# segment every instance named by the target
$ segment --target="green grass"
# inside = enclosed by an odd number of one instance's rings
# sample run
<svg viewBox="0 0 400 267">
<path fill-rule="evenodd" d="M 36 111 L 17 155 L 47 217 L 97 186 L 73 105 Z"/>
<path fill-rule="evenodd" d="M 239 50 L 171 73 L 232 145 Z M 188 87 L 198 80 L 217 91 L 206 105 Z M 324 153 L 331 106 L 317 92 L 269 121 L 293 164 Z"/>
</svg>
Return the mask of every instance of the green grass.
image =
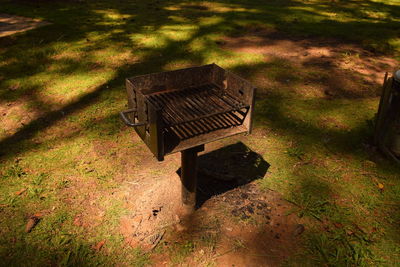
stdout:
<svg viewBox="0 0 400 267">
<path fill-rule="evenodd" d="M 186 258 L 192 253 L 195 251 L 195 243 L 192 241 L 186 241 L 186 242 L 178 244 L 177 244 L 170 249 L 173 251 L 169 252 L 172 254 L 171 263 L 175 265 L 181 264 L 185 262 Z"/>
<path fill-rule="evenodd" d="M 182 1 L 14 1 L 0 0 L 0 12 L 45 19 L 53 24 L 38 29 L 0 39 L 0 251 L 1 265 L 19 266 L 28 264 L 33 266 L 56 265 L 68 266 L 89 265 L 110 265 L 145 266 L 151 264 L 150 255 L 126 246 L 119 232 L 119 219 L 125 215 L 121 182 L 115 177 L 124 177 L 141 168 L 139 163 L 150 154 L 143 155 L 141 142 L 119 122 L 118 112 L 126 107 L 124 78 L 131 76 L 214 62 L 240 74 L 258 86 L 254 134 L 241 139 L 252 150 L 262 155 L 271 166 L 266 177 L 258 182 L 261 187 L 274 189 L 296 205 L 295 214 L 317 219 L 315 223 L 306 227 L 312 229 L 305 237 L 304 249 L 289 262 L 296 264 L 339 266 L 371 265 L 399 266 L 400 168 L 366 148 L 372 133 L 371 122 L 377 109 L 378 98 L 369 92 L 349 95 L 344 87 L 340 95 L 331 99 L 300 93 L 296 89 L 306 83 L 321 89 L 330 75 L 329 69 L 306 67 L 300 70 L 291 62 L 283 58 L 266 59 L 259 53 L 234 52 L 222 49 L 217 43 L 224 36 L 238 36 L 255 27 L 266 27 L 295 38 L 333 39 L 342 44 L 359 46 L 378 56 L 382 54 L 399 59 L 400 53 L 399 25 L 400 21 L 400 3 L 396 0 L 343 0 L 333 1 L 311 0 L 262 0 Z M 173 263 L 180 264 L 198 249 L 194 240 L 169 251 Z M 46 214 L 30 234 L 23 232 L 28 216 L 40 212 Z M 87 228 L 74 226 L 74 217 L 85 212 L 92 221 Z M 219 242 L 213 237 L 205 236 L 197 242 L 213 250 Z M 345 51 L 342 55 L 343 59 L 351 62 L 361 57 L 357 52 Z M 364 85 L 365 77 L 354 75 L 360 88 L 379 88 L 380 84 Z M 106 241 L 103 250 L 95 251 L 92 247 L 102 240 Z M 148 175 L 156 176 L 161 172 L 155 168 Z M 377 186 L 378 182 L 385 186 L 382 192 Z M 27 189 L 20 196 L 15 193 Z"/>
</svg>

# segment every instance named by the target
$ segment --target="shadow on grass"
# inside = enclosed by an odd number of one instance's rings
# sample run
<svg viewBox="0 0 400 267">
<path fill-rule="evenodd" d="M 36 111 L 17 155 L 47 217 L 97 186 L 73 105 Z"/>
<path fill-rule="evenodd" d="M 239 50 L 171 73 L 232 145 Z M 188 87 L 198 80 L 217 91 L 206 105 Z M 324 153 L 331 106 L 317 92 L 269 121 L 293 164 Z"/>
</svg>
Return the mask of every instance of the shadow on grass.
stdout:
<svg viewBox="0 0 400 267">
<path fill-rule="evenodd" d="M 126 77 L 151 72 L 161 71 L 169 63 L 182 60 L 197 64 L 208 63 L 208 51 L 219 51 L 210 37 L 214 34 L 234 32 L 241 29 L 245 31 L 244 24 L 255 23 L 273 25 L 291 33 L 335 37 L 345 37 L 343 41 L 357 42 L 368 40 L 376 44 L 385 43 L 396 36 L 392 27 L 393 21 L 399 14 L 399 8 L 392 5 L 367 1 L 362 4 L 364 9 L 371 12 L 376 9 L 390 13 L 379 23 L 360 12 L 353 13 L 351 7 L 359 1 L 341 1 L 336 4 L 331 4 L 336 10 L 352 16 L 361 22 L 342 22 L 330 20 L 322 12 L 325 4 L 302 3 L 297 1 L 273 2 L 266 6 L 258 2 L 250 5 L 239 1 L 226 3 L 222 1 L 211 7 L 205 6 L 200 2 L 195 5 L 182 5 L 180 1 L 141 3 L 120 3 L 116 6 L 107 0 L 94 3 L 87 1 L 69 4 L 56 2 L 49 13 L 48 3 L 42 2 L 34 3 L 23 1 L 17 6 L 10 4 L 4 6 L 5 11 L 19 11 L 23 14 L 44 17 L 55 24 L 23 35 L 19 38 L 9 37 L 0 40 L 0 45 L 7 48 L 3 57 L 5 63 L 0 67 L 3 77 L 0 83 L 4 89 L 0 93 L 0 102 L 15 101 L 23 95 L 30 98 L 35 108 L 44 112 L 43 107 L 53 110 L 21 127 L 14 135 L 1 140 L 2 154 L 12 155 L 20 140 L 26 140 L 62 118 L 61 114 L 70 113 L 95 103 L 104 90 L 114 90 L 121 87 Z M 140 63 L 134 64 L 123 64 L 113 71 L 114 78 L 98 86 L 95 90 L 62 107 L 42 100 L 40 95 L 43 88 L 39 85 L 27 84 L 16 90 L 3 81 L 24 80 L 33 76 L 45 73 L 53 75 L 55 79 L 76 72 L 91 72 L 90 67 L 98 63 L 92 54 L 108 45 L 112 45 L 117 49 L 135 49 L 141 54 Z M 168 27 L 177 27 L 200 24 L 185 40 L 174 40 L 163 33 L 162 29 Z M 83 58 L 69 59 L 57 59 L 56 55 L 60 52 L 59 47 L 69 43 L 83 42 L 75 47 L 86 53 Z M 132 40 L 132 36 L 139 34 L 144 35 L 158 34 L 166 40 L 164 45 L 149 47 Z M 192 42 L 203 39 L 206 41 L 203 47 L 191 52 Z M 107 10 L 121 16 L 128 16 L 116 21 L 106 14 Z M 354 30 L 360 33 L 368 30 L 379 32 L 379 36 L 370 33 L 353 35 Z M 217 17 L 219 21 L 208 24 L 203 23 L 204 19 Z M 220 11 L 220 5 L 226 5 L 228 10 Z M 170 11 L 171 6 L 176 6 L 177 11 Z M 54 65 L 59 65 L 54 71 L 50 68 Z M 22 149 L 29 149 L 29 144 Z M 291 19 L 297 19 L 295 24 Z M 175 19 L 176 14 L 180 19 Z M 54 105 L 58 108 L 50 108 Z"/>
<path fill-rule="evenodd" d="M 392 41 L 398 38 L 398 21 L 400 10 L 398 6 L 370 1 L 344 1 L 315 3 L 295 1 L 272 1 L 267 4 L 263 1 L 248 2 L 235 0 L 203 4 L 199 1 L 187 6 L 180 1 L 125 2 L 102 1 L 92 2 L 88 1 L 68 3 L 64 2 L 6 2 L 1 8 L 2 12 L 18 13 L 22 15 L 41 17 L 54 24 L 16 36 L 2 38 L 0 42 L 2 57 L 0 85 L 0 101 L 2 105 L 26 97 L 44 114 L 22 126 L 13 134 L 0 141 L 0 159 L 9 160 L 24 152 L 33 150 L 39 146 L 31 139 L 68 117 L 102 101 L 109 101 L 108 97 L 118 98 L 117 104 L 126 103 L 123 89 L 124 79 L 130 76 L 165 70 L 165 68 L 179 66 L 179 61 L 194 65 L 233 56 L 220 50 L 213 39 L 215 35 L 242 34 L 249 24 L 266 25 L 296 36 L 316 36 L 340 39 L 344 43 L 361 44 L 374 51 L 398 54 L 399 50 Z M 297 141 L 304 153 L 311 152 L 311 147 L 315 144 L 337 156 L 350 156 L 361 162 L 369 157 L 361 147 L 371 133 L 369 128 L 361 126 L 351 129 L 323 129 L 295 117 L 288 117 L 282 109 L 288 99 L 283 91 L 280 95 L 262 86 L 255 115 L 256 127 L 266 127 L 277 130 Z M 200 179 L 200 204 L 211 197 L 263 176 L 268 168 L 268 163 L 240 143 L 200 157 L 203 175 Z M 94 53 L 108 46 L 114 47 L 114 53 L 126 49 L 138 55 L 137 63 L 125 62 L 111 69 L 112 77 L 99 84 L 90 92 L 81 94 L 61 106 L 57 101 L 49 102 L 42 99 L 42 92 L 53 79 L 62 80 L 72 74 L 92 72 L 94 66 L 100 67 L 106 62 L 98 62 Z M 326 201 L 334 203 L 332 195 L 335 193 L 328 182 L 309 180 L 306 173 L 298 176 L 302 179 L 299 188 L 293 189 L 294 200 L 301 206 L 301 201 L 309 201 L 319 210 L 311 210 L 311 216 L 326 215 Z M 233 183 L 219 182 L 214 173 L 204 173 L 216 158 L 226 160 L 227 169 L 243 168 L 244 173 Z M 240 73 L 246 78 L 252 80 L 254 74 L 260 71 L 269 72 L 269 64 L 246 64 L 240 62 L 227 67 Z M 331 103 L 329 99 L 303 101 L 307 109 L 322 112 L 342 108 L 341 103 Z M 56 56 L 71 46 L 84 53 L 84 57 L 61 59 Z M 341 85 L 330 88 L 346 98 L 363 98 L 364 95 L 347 95 Z M 283 67 L 275 81 L 283 83 L 288 78 L 295 80 L 294 76 L 287 77 L 287 68 Z M 384 162 L 376 165 L 380 173 L 396 172 L 399 168 L 386 168 L 388 164 Z M 141 39 L 156 37 L 153 44 L 142 43 Z M 400 207 L 396 206 L 386 216 L 395 216 Z M 12 83 L 17 80 L 23 84 L 17 89 Z M 98 131 L 89 125 L 82 131 Z M 171 35 L 164 32 L 168 27 L 175 32 Z M 29 82 L 30 77 L 39 76 L 38 81 Z M 187 34 L 180 38 L 173 36 L 181 33 Z M 116 111 L 107 116 L 115 119 Z M 296 200 L 296 194 L 303 194 L 302 198 Z M 95 113 L 87 121 L 97 118 Z M 185 32 L 185 26 L 194 30 Z M 327 73 L 331 70 L 330 66 L 325 66 Z M 202 42 L 199 48 L 195 46 L 198 41 Z M 327 8 L 331 8 L 331 14 L 326 13 Z M 49 73 L 50 78 L 40 77 Z M 398 202 L 398 195 L 392 198 Z M 311 82 L 318 84 L 320 79 Z M 245 165 L 239 165 L 242 159 Z M 340 19 L 335 19 L 335 12 Z M 226 174 L 218 173 L 220 177 Z M 51 142 L 61 141 L 56 139 Z"/>
</svg>

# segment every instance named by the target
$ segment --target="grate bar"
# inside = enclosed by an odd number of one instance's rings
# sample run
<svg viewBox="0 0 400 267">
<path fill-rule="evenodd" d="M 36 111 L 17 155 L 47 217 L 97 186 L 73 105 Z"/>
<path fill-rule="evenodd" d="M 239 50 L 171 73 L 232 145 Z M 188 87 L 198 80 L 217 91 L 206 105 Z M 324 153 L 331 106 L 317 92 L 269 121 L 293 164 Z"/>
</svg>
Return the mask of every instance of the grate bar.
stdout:
<svg viewBox="0 0 400 267">
<path fill-rule="evenodd" d="M 146 95 L 146 99 L 154 105 L 157 109 L 161 111 L 162 117 L 165 124 L 165 131 L 174 134 L 181 140 L 190 138 L 194 136 L 211 132 L 220 129 L 225 129 L 234 127 L 242 124 L 249 110 L 249 106 L 242 103 L 234 97 L 221 91 L 215 84 L 208 84 L 196 87 L 192 87 L 182 90 L 173 90 L 153 93 L 153 94 Z"/>
<path fill-rule="evenodd" d="M 157 108 L 162 110 L 163 119 L 166 123 L 166 125 L 171 126 L 182 124 L 216 116 L 226 113 L 231 113 L 230 117 L 236 117 L 232 112 L 237 110 L 240 114 L 240 110 L 246 108 L 248 110 L 249 106 L 243 104 L 228 94 L 224 94 L 220 97 L 216 88 L 210 85 L 205 85 L 200 87 L 195 87 L 184 90 L 167 91 L 167 92 L 151 94 L 146 96 L 149 101 L 154 104 Z M 190 124 L 186 127 L 192 131 L 193 129 Z M 209 123 L 215 124 L 215 120 L 209 120 Z M 231 120 L 229 124 L 233 123 Z"/>
</svg>

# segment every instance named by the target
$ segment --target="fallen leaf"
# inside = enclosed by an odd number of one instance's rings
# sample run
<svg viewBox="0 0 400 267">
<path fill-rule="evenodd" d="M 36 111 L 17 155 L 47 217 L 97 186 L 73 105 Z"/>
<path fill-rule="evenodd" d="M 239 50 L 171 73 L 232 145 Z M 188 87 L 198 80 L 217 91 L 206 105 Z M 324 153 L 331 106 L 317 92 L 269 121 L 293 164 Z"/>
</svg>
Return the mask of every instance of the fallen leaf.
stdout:
<svg viewBox="0 0 400 267">
<path fill-rule="evenodd" d="M 37 224 L 40 220 L 40 217 L 32 216 L 28 219 L 28 221 L 25 228 L 25 232 L 28 233 L 32 231 L 32 230 Z"/>
<path fill-rule="evenodd" d="M 27 191 L 27 188 L 24 188 L 14 193 L 18 196 L 21 195 L 26 191 Z"/>
<path fill-rule="evenodd" d="M 342 228 L 343 226 L 343 224 L 339 223 L 333 223 L 336 228 Z"/>
<path fill-rule="evenodd" d="M 351 236 L 352 234 L 353 236 L 354 232 L 350 230 L 346 230 L 347 235 Z"/>
<path fill-rule="evenodd" d="M 97 243 L 97 244 L 93 246 L 93 249 L 97 251 L 100 251 L 101 249 L 104 245 L 106 241 L 104 240 L 101 241 Z"/>
<path fill-rule="evenodd" d="M 82 219 L 80 215 L 79 215 L 75 217 L 73 223 L 75 226 L 82 226 Z"/>
</svg>

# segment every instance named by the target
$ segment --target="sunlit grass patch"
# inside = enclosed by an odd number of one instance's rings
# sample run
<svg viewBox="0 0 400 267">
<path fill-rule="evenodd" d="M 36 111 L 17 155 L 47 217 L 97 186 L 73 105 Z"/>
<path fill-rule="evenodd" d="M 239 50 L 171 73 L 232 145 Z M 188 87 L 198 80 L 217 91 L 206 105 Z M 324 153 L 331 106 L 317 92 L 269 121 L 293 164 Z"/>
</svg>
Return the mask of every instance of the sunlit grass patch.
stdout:
<svg viewBox="0 0 400 267">
<path fill-rule="evenodd" d="M 155 33 L 155 36 L 162 36 L 164 35 L 168 40 L 179 41 L 184 41 L 189 39 L 198 31 L 199 27 L 195 25 L 189 25 L 172 25 L 161 27 L 159 31 Z"/>
<path fill-rule="evenodd" d="M 213 62 L 238 73 L 259 87 L 255 111 L 255 133 L 243 139 L 250 148 L 263 156 L 270 166 L 266 175 L 256 183 L 262 187 L 275 190 L 296 205 L 295 213 L 318 221 L 319 227 L 304 236 L 306 246 L 301 259 L 310 265 L 397 265 L 399 256 L 397 223 L 400 219 L 398 207 L 400 188 L 398 180 L 399 169 L 384 159 L 375 159 L 368 147 L 372 130 L 368 122 L 373 118 L 378 102 L 376 95 L 361 89 L 370 87 L 363 76 L 357 76 L 355 95 L 347 95 L 348 83 L 336 87 L 344 91 L 338 96 L 328 96 L 323 85 L 332 75 L 326 68 L 298 67 L 290 60 L 261 53 L 239 53 L 226 50 L 222 44 L 224 36 L 240 36 L 266 28 L 286 33 L 292 42 L 313 35 L 312 42 L 326 38 L 368 49 L 369 53 L 384 52 L 393 57 L 399 54 L 400 46 L 398 34 L 399 4 L 397 0 L 379 1 L 323 1 L 319 0 L 295 1 L 193 1 L 185 3 L 156 1 L 121 2 L 117 5 L 109 1 L 39 2 L 31 3 L 4 0 L 0 11 L 45 19 L 52 22 L 51 26 L 0 40 L 0 103 L 1 107 L 0 148 L 0 257 L 12 265 L 120 265 L 145 266 L 151 264 L 150 255 L 137 248 L 133 249 L 126 245 L 118 229 L 119 220 L 126 212 L 121 184 L 128 179 L 137 179 L 135 172 L 143 167 L 142 161 L 150 161 L 139 138 L 119 120 L 118 112 L 126 108 L 124 78 L 145 73 L 176 69 Z M 201 258 L 200 250 L 213 251 L 218 244 L 216 236 L 204 235 L 198 240 L 173 245 L 169 253 L 173 263 L 183 264 L 194 256 Z M 349 71 L 356 66 L 363 55 L 357 52 L 347 51 L 340 56 Z M 46 214 L 29 234 L 24 233 L 27 218 L 37 211 Z M 164 174 L 165 169 L 148 165 L 146 173 L 153 179 Z M 82 215 L 88 224 L 83 226 L 75 221 L 77 215 Z M 95 246 L 103 241 L 105 246 L 98 251 Z M 264 37 L 275 42 L 266 30 Z M 230 139 L 220 142 L 229 145 Z M 317 50 L 320 44 L 312 43 Z"/>
<path fill-rule="evenodd" d="M 95 87 L 100 85 L 104 83 L 113 77 L 114 73 L 106 71 L 100 71 L 100 74 L 96 73 L 84 72 L 79 75 L 68 76 L 68 74 L 57 81 L 54 81 L 52 85 L 44 91 L 44 95 L 56 102 L 62 98 L 62 102 L 65 104 L 72 100 L 90 92 L 95 89 Z"/>
<path fill-rule="evenodd" d="M 149 34 L 144 34 L 138 34 L 132 37 L 131 39 L 136 42 L 136 43 L 142 47 L 149 48 L 161 48 L 165 47 L 168 43 L 168 40 L 166 36 L 160 36 Z"/>
</svg>

